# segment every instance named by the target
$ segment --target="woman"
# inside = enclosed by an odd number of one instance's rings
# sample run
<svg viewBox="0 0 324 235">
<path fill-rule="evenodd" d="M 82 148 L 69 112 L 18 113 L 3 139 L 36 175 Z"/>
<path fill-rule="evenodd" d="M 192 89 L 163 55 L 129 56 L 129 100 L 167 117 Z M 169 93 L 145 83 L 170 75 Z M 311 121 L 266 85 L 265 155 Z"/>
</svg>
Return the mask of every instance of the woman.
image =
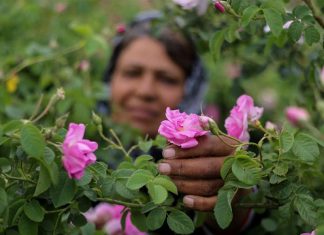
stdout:
<svg viewBox="0 0 324 235">
<path fill-rule="evenodd" d="M 161 121 L 165 119 L 165 111 L 167 107 L 174 109 L 178 108 L 189 113 L 199 112 L 206 84 L 204 71 L 199 58 L 191 41 L 178 32 L 166 27 L 157 27 L 155 20 L 161 17 L 157 12 L 150 12 L 140 16 L 116 39 L 116 43 L 105 77 L 110 82 L 112 117 L 115 122 L 126 123 L 139 130 L 143 134 L 147 134 L 151 137 L 155 136 Z M 220 170 L 225 157 L 231 154 L 233 150 L 225 144 L 217 136 L 206 136 L 199 139 L 199 146 L 184 150 L 172 145 L 163 150 L 164 160 L 157 166 L 161 174 L 169 175 L 177 186 L 178 190 L 186 195 L 183 200 L 184 205 L 195 210 L 206 211 L 212 211 L 217 199 L 216 192 L 224 184 L 220 177 Z M 246 211 L 237 212 L 232 227 L 235 230 L 229 230 L 228 234 L 234 234 L 238 232 L 244 223 L 246 216 Z M 211 225 L 216 223 L 212 220 Z M 217 229 L 216 225 L 213 229 Z"/>
</svg>

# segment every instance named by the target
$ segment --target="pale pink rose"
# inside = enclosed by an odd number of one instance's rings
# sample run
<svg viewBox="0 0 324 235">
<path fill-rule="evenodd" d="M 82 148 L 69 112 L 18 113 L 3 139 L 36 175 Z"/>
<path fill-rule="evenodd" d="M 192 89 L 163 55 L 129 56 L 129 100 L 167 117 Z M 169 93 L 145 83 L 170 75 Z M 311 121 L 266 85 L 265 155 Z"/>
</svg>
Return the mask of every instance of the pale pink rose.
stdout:
<svg viewBox="0 0 324 235">
<path fill-rule="evenodd" d="M 305 109 L 300 107 L 294 106 L 289 106 L 291 107 L 287 107 L 285 111 L 286 117 L 289 122 L 294 125 L 297 125 L 299 122 L 304 121 L 308 121 L 310 117 L 310 116 L 309 112 Z"/>
<path fill-rule="evenodd" d="M 275 124 L 269 121 L 267 121 L 265 125 L 265 128 L 268 130 L 277 130 L 278 128 L 279 127 Z"/>
<path fill-rule="evenodd" d="M 300 235 L 316 235 L 315 230 L 310 233 L 303 233 Z"/>
<path fill-rule="evenodd" d="M 190 148 L 195 146 L 199 143 L 196 138 L 205 135 L 209 132 L 203 129 L 202 124 L 198 115 L 194 114 L 190 114 L 182 113 L 178 110 L 172 110 L 168 107 L 166 110 L 166 114 L 167 120 L 162 121 L 158 130 L 159 134 L 160 134 L 168 139 L 168 141 L 183 148 Z"/>
<path fill-rule="evenodd" d="M 187 10 L 196 9 L 198 15 L 202 15 L 207 11 L 208 5 L 208 0 L 173 0 L 173 2 L 179 5 L 184 9 Z"/>
<path fill-rule="evenodd" d="M 84 171 L 86 167 L 96 161 L 96 157 L 93 152 L 99 147 L 97 143 L 83 138 L 85 131 L 85 124 L 80 124 L 70 123 L 65 139 L 62 146 L 63 148 L 63 164 L 70 178 L 74 178 L 79 179 L 84 175 Z"/>
<path fill-rule="evenodd" d="M 87 72 L 90 68 L 90 64 L 89 60 L 83 59 L 79 64 L 79 66 L 78 66 L 81 71 L 83 72 Z"/>
<path fill-rule="evenodd" d="M 246 95 L 242 95 L 237 99 L 236 106 L 234 106 L 230 113 L 230 115 L 225 121 L 225 127 L 229 135 L 234 137 L 246 143 L 249 139 L 248 126 L 249 122 L 254 122 L 258 120 L 261 116 L 263 112 L 263 108 L 258 107 L 254 106 L 254 102 L 252 98 L 250 96 Z"/>
<path fill-rule="evenodd" d="M 236 106 L 231 110 L 230 115 L 225 121 L 225 127 L 229 135 L 238 139 L 242 141 L 243 142 L 248 142 L 250 137 L 248 131 L 248 120 L 247 115 L 240 111 L 239 112 L 239 107 Z"/>
<path fill-rule="evenodd" d="M 216 9 L 222 13 L 226 12 L 225 11 L 225 8 L 221 2 L 220 1 L 216 1 L 214 4 L 215 9 Z"/>
<path fill-rule="evenodd" d="M 113 205 L 106 203 L 99 203 L 96 207 L 89 209 L 86 213 L 85 211 L 84 215 L 88 222 L 95 223 L 98 228 L 102 228 L 108 221 L 115 217 L 115 209 Z"/>
</svg>

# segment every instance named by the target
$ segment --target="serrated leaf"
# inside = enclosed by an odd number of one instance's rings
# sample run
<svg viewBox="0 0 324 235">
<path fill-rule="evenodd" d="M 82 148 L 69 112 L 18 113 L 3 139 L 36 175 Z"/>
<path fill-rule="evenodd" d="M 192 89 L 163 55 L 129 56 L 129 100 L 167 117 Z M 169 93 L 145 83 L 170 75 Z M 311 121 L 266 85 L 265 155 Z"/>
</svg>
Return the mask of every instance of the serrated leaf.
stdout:
<svg viewBox="0 0 324 235">
<path fill-rule="evenodd" d="M 8 205 L 7 193 L 6 192 L 1 186 L 0 189 L 0 215 L 5 211 Z"/>
<path fill-rule="evenodd" d="M 278 225 L 276 221 L 270 218 L 264 218 L 266 219 L 262 219 L 261 224 L 264 229 L 268 232 L 273 232 L 277 229 Z"/>
<path fill-rule="evenodd" d="M 151 201 L 149 202 L 142 207 L 141 212 L 142 213 L 146 213 L 156 208 L 157 208 L 158 204 L 157 206 L 154 202 Z"/>
<path fill-rule="evenodd" d="M 8 134 L 10 134 L 20 129 L 23 124 L 21 120 L 13 120 L 3 125 L 2 128 L 3 133 Z"/>
<path fill-rule="evenodd" d="M 316 208 L 312 199 L 312 198 L 307 195 L 297 195 L 297 196 L 294 201 L 294 206 L 301 217 L 304 221 L 313 226 L 315 226 L 316 222 Z"/>
<path fill-rule="evenodd" d="M 272 33 L 277 37 L 280 35 L 283 29 L 283 23 L 282 16 L 277 10 L 269 8 L 263 10 L 266 21 L 269 26 Z"/>
<path fill-rule="evenodd" d="M 19 233 L 21 235 L 37 235 L 38 233 L 38 223 L 34 222 L 29 219 L 23 214 L 20 218 L 18 223 L 18 227 Z"/>
<path fill-rule="evenodd" d="M 240 156 L 236 156 L 236 158 L 232 166 L 232 171 L 234 175 L 235 175 L 237 179 L 245 184 L 250 185 L 254 185 L 258 183 L 262 177 L 261 172 L 260 164 L 254 160 L 247 156 L 242 155 Z"/>
<path fill-rule="evenodd" d="M 153 181 L 154 184 L 160 185 L 162 186 L 169 191 L 177 195 L 178 193 L 176 185 L 167 177 L 165 176 L 157 176 Z"/>
<path fill-rule="evenodd" d="M 305 33 L 305 40 L 307 44 L 311 46 L 314 42 L 315 43 L 319 42 L 320 38 L 320 34 L 317 29 L 313 26 L 310 26 L 306 28 Z"/>
<path fill-rule="evenodd" d="M 101 162 L 97 162 L 93 164 L 92 164 L 89 166 L 88 167 L 93 173 L 99 177 L 105 177 L 106 175 L 106 171 L 108 167 L 106 163 Z"/>
<path fill-rule="evenodd" d="M 51 184 L 51 180 L 50 175 L 46 168 L 47 167 L 41 166 L 39 175 L 38 180 L 34 194 L 34 196 L 37 196 L 44 192 L 49 188 Z"/>
<path fill-rule="evenodd" d="M 87 168 L 84 172 L 84 174 L 80 180 L 76 181 L 76 185 L 79 186 L 83 186 L 87 185 L 91 182 L 92 178 L 92 175 L 89 169 Z"/>
<path fill-rule="evenodd" d="M 285 176 L 287 174 L 289 167 L 287 163 L 282 162 L 278 164 L 277 164 L 274 169 L 273 171 L 276 175 L 281 176 Z"/>
<path fill-rule="evenodd" d="M 294 137 L 293 133 L 287 130 L 284 130 L 280 135 L 280 144 L 283 151 L 283 153 L 287 152 L 292 148 L 294 141 Z"/>
<path fill-rule="evenodd" d="M 167 219 L 167 223 L 171 230 L 176 233 L 181 234 L 189 234 L 193 233 L 194 229 L 194 225 L 193 222 L 188 215 L 181 211 L 176 210 L 169 213 Z"/>
<path fill-rule="evenodd" d="M 224 40 L 224 30 L 222 30 L 217 32 L 212 36 L 212 37 L 209 43 L 209 45 L 213 60 L 216 62 L 219 60 L 221 53 L 221 48 L 223 44 Z"/>
<path fill-rule="evenodd" d="M 163 208 L 157 208 L 150 211 L 150 212 L 147 217 L 146 221 L 147 227 L 150 230 L 156 230 L 160 228 L 163 224 L 166 218 L 167 213 L 166 212 Z"/>
<path fill-rule="evenodd" d="M 146 141 L 139 141 L 138 145 L 141 150 L 146 153 L 149 151 L 153 144 L 153 140 L 150 140 Z"/>
<path fill-rule="evenodd" d="M 234 157 L 230 157 L 226 158 L 221 169 L 220 173 L 223 180 L 225 180 L 227 175 L 228 175 L 232 167 L 232 165 L 235 159 Z"/>
<path fill-rule="evenodd" d="M 242 26 L 244 27 L 248 26 L 250 22 L 253 18 L 258 12 L 259 10 L 260 12 L 260 8 L 255 5 L 252 5 L 250 6 L 243 11 L 242 22 Z"/>
<path fill-rule="evenodd" d="M 310 14 L 310 10 L 307 6 L 303 5 L 299 5 L 297 6 L 293 9 L 293 13 L 297 18 L 301 19 L 305 16 Z"/>
<path fill-rule="evenodd" d="M 40 203 L 36 200 L 32 200 L 32 201 L 26 204 L 25 204 L 24 208 L 24 212 L 29 219 L 36 222 L 40 222 L 43 221 L 45 213 L 43 208 L 41 207 Z"/>
<path fill-rule="evenodd" d="M 39 159 L 43 158 L 45 151 L 45 142 L 44 138 L 38 128 L 31 124 L 27 124 L 22 126 L 21 131 L 21 141 L 22 147 L 27 154 L 32 157 L 39 158 Z"/>
<path fill-rule="evenodd" d="M 157 147 L 162 149 L 166 146 L 167 142 L 166 138 L 160 135 L 157 135 L 153 143 L 154 146 L 158 146 Z"/>
<path fill-rule="evenodd" d="M 74 181 L 68 178 L 66 174 L 63 172 L 61 172 L 58 184 L 53 187 L 50 188 L 50 195 L 54 205 L 56 209 L 57 208 L 71 202 L 75 194 L 76 188 Z"/>
<path fill-rule="evenodd" d="M 49 147 L 45 147 L 44 156 L 44 160 L 47 164 L 51 164 L 54 160 L 55 159 L 55 155 L 54 151 L 50 148 Z"/>
<path fill-rule="evenodd" d="M 111 176 L 107 176 L 103 181 L 101 187 L 102 192 L 104 197 L 109 197 L 111 194 L 112 196 L 114 184 L 115 183 L 113 178 Z"/>
<path fill-rule="evenodd" d="M 312 163 L 313 162 L 319 157 L 319 148 L 316 142 L 311 138 L 309 136 L 302 133 L 299 133 L 295 138 L 295 142 L 292 149 L 294 154 L 300 159 L 304 161 Z"/>
<path fill-rule="evenodd" d="M 147 162 L 152 160 L 153 158 L 152 156 L 148 155 L 142 155 L 138 157 L 137 157 L 134 163 L 135 166 L 137 166 L 144 162 Z"/>
<path fill-rule="evenodd" d="M 233 198 L 235 194 L 236 188 L 229 188 L 231 189 L 223 190 L 219 190 L 217 197 L 217 202 L 214 208 L 214 215 L 216 219 L 219 226 L 223 229 L 227 228 L 230 224 L 233 218 L 233 214 L 231 204 Z"/>
<path fill-rule="evenodd" d="M 124 180 L 117 180 L 115 184 L 115 189 L 118 194 L 123 197 L 127 199 L 131 199 L 135 198 L 135 194 L 131 191 L 133 190 L 128 189 L 125 184 L 126 184 L 126 181 Z"/>
<path fill-rule="evenodd" d="M 147 175 L 148 174 L 139 173 L 135 171 L 129 178 L 127 182 L 126 187 L 132 190 L 136 190 L 139 189 L 144 186 L 151 180 L 153 179 L 153 176 Z"/>
<path fill-rule="evenodd" d="M 295 42 L 299 40 L 302 34 L 303 28 L 303 23 L 302 23 L 298 21 L 294 21 L 290 26 L 288 30 L 289 35 Z"/>
<path fill-rule="evenodd" d="M 160 204 L 164 202 L 167 198 L 168 194 L 167 190 L 162 186 L 160 185 L 155 185 L 152 183 L 148 183 L 146 186 L 148 190 L 149 194 L 151 198 L 155 204 Z"/>
</svg>

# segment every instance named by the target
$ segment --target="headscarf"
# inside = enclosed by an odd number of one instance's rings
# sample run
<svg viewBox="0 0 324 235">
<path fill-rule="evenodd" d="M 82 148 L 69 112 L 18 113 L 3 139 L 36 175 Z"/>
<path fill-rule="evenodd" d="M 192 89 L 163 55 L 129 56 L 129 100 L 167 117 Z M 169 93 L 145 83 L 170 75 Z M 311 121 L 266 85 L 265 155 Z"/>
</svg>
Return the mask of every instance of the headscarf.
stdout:
<svg viewBox="0 0 324 235">
<path fill-rule="evenodd" d="M 196 54 L 196 59 L 191 70 L 190 75 L 186 77 L 185 82 L 185 92 L 184 97 L 182 101 L 179 106 L 179 109 L 184 112 L 191 113 L 200 113 L 203 101 L 207 86 L 206 77 L 206 73 L 201 61 L 200 57 Z M 111 76 L 114 71 L 117 61 L 122 49 L 122 45 L 124 37 L 124 33 L 118 33 L 113 40 L 113 51 L 104 75 L 104 80 L 109 83 Z M 146 27 L 150 27 L 154 20 L 161 20 L 163 17 L 162 13 L 158 11 L 147 11 L 137 15 L 134 19 L 125 29 L 126 31 L 136 27 L 140 24 Z M 100 107 L 101 110 L 104 107 Z"/>
</svg>

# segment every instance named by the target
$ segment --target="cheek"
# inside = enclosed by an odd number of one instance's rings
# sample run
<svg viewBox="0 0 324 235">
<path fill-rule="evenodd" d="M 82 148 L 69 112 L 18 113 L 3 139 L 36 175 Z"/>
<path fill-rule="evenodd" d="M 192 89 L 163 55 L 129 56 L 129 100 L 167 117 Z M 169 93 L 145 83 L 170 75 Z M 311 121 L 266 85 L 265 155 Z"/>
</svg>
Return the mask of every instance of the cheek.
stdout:
<svg viewBox="0 0 324 235">
<path fill-rule="evenodd" d="M 125 83 L 120 82 L 120 79 L 116 78 L 113 78 L 110 85 L 111 95 L 111 99 L 112 105 L 120 105 L 127 96 L 131 89 L 130 90 L 129 86 Z"/>
<path fill-rule="evenodd" d="M 184 94 L 184 89 L 181 87 L 180 87 L 176 89 L 165 89 L 163 92 L 161 96 L 163 97 L 164 102 L 163 102 L 166 107 L 169 107 L 173 109 L 177 108 L 178 106 L 181 102 L 183 98 Z"/>
</svg>

